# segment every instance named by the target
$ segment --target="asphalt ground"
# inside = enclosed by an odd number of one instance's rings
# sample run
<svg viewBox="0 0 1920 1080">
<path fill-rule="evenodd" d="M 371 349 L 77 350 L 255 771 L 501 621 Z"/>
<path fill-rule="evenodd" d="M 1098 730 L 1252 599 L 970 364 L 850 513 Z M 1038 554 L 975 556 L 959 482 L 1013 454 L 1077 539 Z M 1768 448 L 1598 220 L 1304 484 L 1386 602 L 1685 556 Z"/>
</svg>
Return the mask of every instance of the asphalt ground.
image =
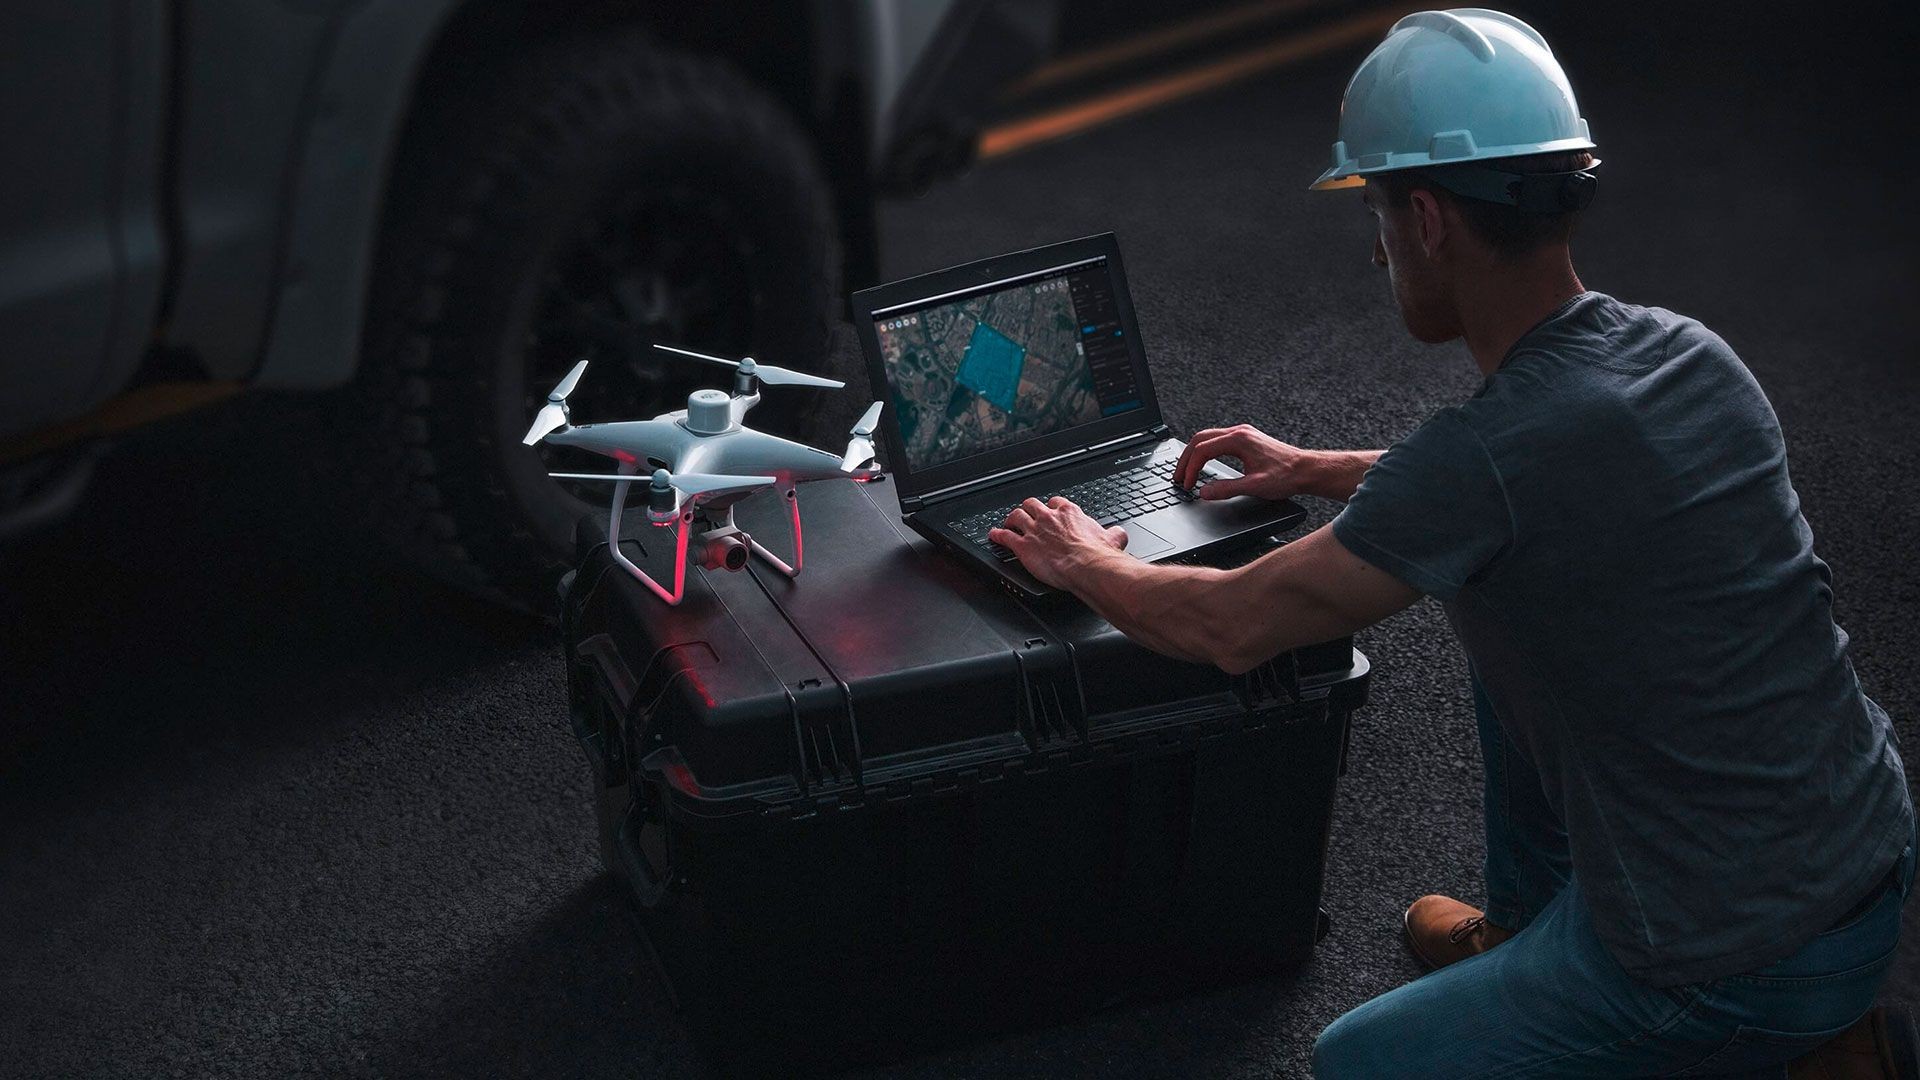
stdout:
<svg viewBox="0 0 1920 1080">
<path fill-rule="evenodd" d="M 553 634 L 435 587 L 366 545 L 320 492 L 332 473 L 325 410 L 311 401 L 256 399 L 147 433 L 108 461 L 80 517 L 1 559 L 0 1072 L 9 1075 L 683 1075 L 698 1068 L 688 1037 L 652 982 L 596 857 L 585 767 L 562 722 L 564 684 Z M 1674 15 L 1647 22 L 1574 12 L 1540 19 L 1572 73 L 1608 164 L 1576 251 L 1587 286 L 1698 316 L 1737 348 L 1776 404 L 1818 552 L 1834 567 L 1837 609 L 1864 685 L 1895 717 L 1910 761 L 1920 761 L 1920 576 L 1911 557 L 1920 528 L 1915 229 L 1909 205 L 1912 121 L 1879 54 L 1895 39 L 1867 21 L 1841 43 L 1781 20 L 1754 30 L 1739 11 Z M 1245 420 L 1305 446 L 1383 447 L 1477 384 L 1464 350 L 1411 343 L 1393 311 L 1356 195 L 1305 193 L 1325 154 L 1350 51 L 997 161 L 884 212 L 885 268 L 896 275 L 1108 228 L 1118 232 L 1165 407 L 1177 431 Z M 1436 606 L 1424 603 L 1361 636 L 1376 673 L 1337 803 L 1325 901 L 1335 926 L 1310 963 L 1288 974 L 1164 1000 L 1124 1001 L 1062 1024 L 929 1052 L 867 1076 L 1303 1076 L 1313 1034 L 1343 1011 L 1418 974 L 1397 938 L 1403 904 L 1430 890 L 1480 897 L 1479 765 L 1461 657 Z M 1920 904 L 1914 904 L 1885 999 L 1920 1008 Z"/>
</svg>

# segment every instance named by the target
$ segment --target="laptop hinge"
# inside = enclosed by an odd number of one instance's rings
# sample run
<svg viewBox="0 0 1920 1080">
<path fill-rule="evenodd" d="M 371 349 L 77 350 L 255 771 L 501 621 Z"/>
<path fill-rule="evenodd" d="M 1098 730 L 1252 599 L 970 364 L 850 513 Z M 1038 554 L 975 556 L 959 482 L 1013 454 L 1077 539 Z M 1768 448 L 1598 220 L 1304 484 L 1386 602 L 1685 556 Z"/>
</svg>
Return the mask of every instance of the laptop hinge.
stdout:
<svg viewBox="0 0 1920 1080">
<path fill-rule="evenodd" d="M 1157 424 L 1152 428 L 1075 449 L 1029 464 L 965 482 L 930 491 L 902 500 L 903 512 L 909 513 L 923 508 L 930 502 L 953 498 L 1041 471 L 1097 452 L 1138 442 L 1164 438 L 1171 431 L 1163 424 Z"/>
</svg>

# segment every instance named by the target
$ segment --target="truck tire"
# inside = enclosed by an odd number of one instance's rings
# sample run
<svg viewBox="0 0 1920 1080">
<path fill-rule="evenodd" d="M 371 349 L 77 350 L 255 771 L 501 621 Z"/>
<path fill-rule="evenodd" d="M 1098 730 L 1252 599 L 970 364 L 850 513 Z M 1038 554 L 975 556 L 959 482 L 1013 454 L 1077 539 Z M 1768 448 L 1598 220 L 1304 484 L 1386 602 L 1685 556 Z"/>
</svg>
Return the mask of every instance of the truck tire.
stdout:
<svg viewBox="0 0 1920 1080">
<path fill-rule="evenodd" d="M 778 102 L 720 62 L 677 55 L 637 35 L 553 45 L 518 62 L 516 69 L 425 95 L 404 137 L 373 281 L 364 356 L 353 407 L 367 442 L 358 456 L 361 501 L 383 535 L 417 563 L 449 582 L 525 610 L 547 614 L 581 514 L 606 514 L 608 485 L 561 486 L 547 471 L 612 471 L 611 461 L 573 449 L 523 446 L 521 438 L 549 390 L 581 355 L 594 360 L 570 402 L 575 423 L 645 418 L 682 406 L 692 388 L 729 385 L 724 368 L 605 338 L 607 320 L 643 328 L 645 339 L 733 357 L 746 355 L 847 380 L 847 392 L 770 387 L 752 419 L 756 427 L 833 446 L 836 438 L 820 424 L 849 410 L 827 399 L 865 386 L 850 349 L 832 349 L 840 302 L 840 255 L 831 196 L 810 143 Z"/>
</svg>

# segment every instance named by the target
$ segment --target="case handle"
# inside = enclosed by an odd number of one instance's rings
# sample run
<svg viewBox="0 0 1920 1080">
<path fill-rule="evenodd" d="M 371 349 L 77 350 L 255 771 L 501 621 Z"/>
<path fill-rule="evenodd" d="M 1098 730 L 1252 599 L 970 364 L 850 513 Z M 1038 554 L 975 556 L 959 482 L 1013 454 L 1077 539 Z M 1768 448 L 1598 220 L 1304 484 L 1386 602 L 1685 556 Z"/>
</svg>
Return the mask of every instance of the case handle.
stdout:
<svg viewBox="0 0 1920 1080">
<path fill-rule="evenodd" d="M 670 863 L 661 871 L 656 871 L 638 846 L 637 833 L 645 827 L 645 814 L 639 799 L 629 798 L 626 810 L 622 814 L 614 836 L 614 851 L 639 903 L 649 910 L 659 909 L 666 902 L 673 879 L 673 871 Z"/>
</svg>

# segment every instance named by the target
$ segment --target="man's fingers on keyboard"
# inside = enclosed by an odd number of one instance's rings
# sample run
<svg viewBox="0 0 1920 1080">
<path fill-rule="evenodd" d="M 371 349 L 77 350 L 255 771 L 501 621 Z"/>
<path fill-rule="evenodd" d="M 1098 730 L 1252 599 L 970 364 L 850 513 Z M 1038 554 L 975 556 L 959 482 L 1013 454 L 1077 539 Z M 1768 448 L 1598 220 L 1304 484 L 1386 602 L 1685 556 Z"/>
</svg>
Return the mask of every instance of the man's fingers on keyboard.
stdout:
<svg viewBox="0 0 1920 1080">
<path fill-rule="evenodd" d="M 1022 535 L 1006 528 L 994 528 L 988 530 L 987 539 L 991 542 L 1011 550 L 1015 548 L 1016 543 L 1024 539 Z"/>
<path fill-rule="evenodd" d="M 1175 465 L 1174 476 L 1175 483 L 1181 486 L 1188 486 L 1186 479 L 1187 474 L 1190 467 L 1197 469 L 1198 465 L 1194 463 L 1195 453 L 1194 445 L 1190 443 L 1183 449 Z M 1204 432 L 1195 434 L 1195 439 L 1199 438 Z"/>
<path fill-rule="evenodd" d="M 1183 453 L 1176 475 L 1177 485 L 1189 489 L 1199 481 L 1204 465 L 1222 452 L 1223 441 L 1234 437 L 1236 433 L 1229 429 L 1205 429 L 1196 434 Z"/>
<path fill-rule="evenodd" d="M 1197 440 L 1193 445 L 1198 454 L 1204 454 L 1207 460 L 1225 453 L 1233 453 L 1236 449 L 1244 446 L 1248 440 L 1245 432 L 1229 429 Z"/>
<path fill-rule="evenodd" d="M 1172 481 L 1174 486 L 1185 489 L 1190 489 L 1201 474 L 1209 458 L 1194 451 L 1190 446 L 1186 455 L 1176 469 Z"/>
<path fill-rule="evenodd" d="M 1185 478 L 1195 453 L 1193 443 L 1189 442 L 1183 449 L 1176 462 L 1174 473 L 1175 482 L 1183 486 L 1188 486 Z M 1212 429 L 1206 431 L 1195 433 L 1194 440 L 1210 433 Z"/>
<path fill-rule="evenodd" d="M 1230 498 L 1244 493 L 1249 483 L 1249 478 L 1217 478 L 1210 480 L 1197 490 L 1196 497 L 1205 500 L 1214 500 Z"/>
<path fill-rule="evenodd" d="M 1055 509 L 1070 508 L 1078 509 L 1077 504 L 1065 496 L 1061 495 L 1056 495 L 1051 497 L 1047 501 L 1047 505 Z"/>
<path fill-rule="evenodd" d="M 1030 497 L 1022 501 L 1020 509 L 1028 514 L 1031 517 L 1047 508 L 1038 497 Z"/>
<path fill-rule="evenodd" d="M 1201 471 L 1206 463 L 1221 456 L 1230 454 L 1238 456 L 1237 451 L 1243 447 L 1246 437 L 1242 432 L 1227 430 L 1194 443 L 1196 465 L 1193 471 L 1194 475 L 1181 485 L 1190 488 L 1199 480 Z"/>
</svg>

